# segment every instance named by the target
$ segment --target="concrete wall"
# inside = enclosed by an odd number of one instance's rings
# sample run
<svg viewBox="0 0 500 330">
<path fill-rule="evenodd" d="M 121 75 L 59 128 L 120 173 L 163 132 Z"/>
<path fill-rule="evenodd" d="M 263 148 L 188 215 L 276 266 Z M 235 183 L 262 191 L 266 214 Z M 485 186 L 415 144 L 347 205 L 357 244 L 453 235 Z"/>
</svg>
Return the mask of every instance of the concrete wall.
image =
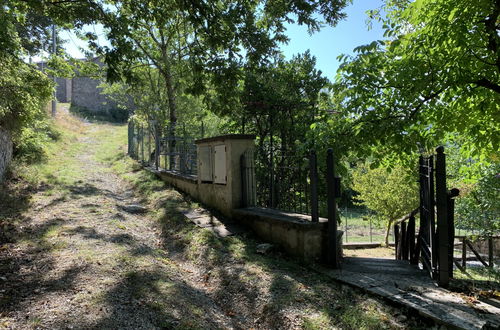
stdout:
<svg viewBox="0 0 500 330">
<path fill-rule="evenodd" d="M 56 98 L 59 102 L 68 103 L 71 101 L 72 87 L 72 79 L 62 78 L 56 78 L 56 85 L 57 83 L 56 92 Z"/>
<path fill-rule="evenodd" d="M 102 88 L 97 87 L 101 84 L 102 81 L 88 77 L 75 77 L 72 81 L 72 92 L 71 105 L 86 109 L 92 112 L 106 112 L 117 108 L 117 104 L 106 95 L 102 93 Z"/>
<path fill-rule="evenodd" d="M 164 171 L 155 172 L 161 179 L 182 191 L 189 194 L 194 198 L 206 205 L 217 210 L 227 217 L 232 217 L 234 210 L 242 207 L 242 195 L 240 161 L 241 155 L 247 150 L 254 147 L 254 136 L 250 135 L 225 135 L 196 141 L 198 148 L 204 146 L 214 147 L 221 145 L 226 146 L 226 154 L 227 184 L 216 184 L 212 182 L 202 182 L 200 178 L 179 175 L 174 172 Z"/>
<path fill-rule="evenodd" d="M 0 182 L 2 182 L 7 168 L 12 158 L 13 146 L 10 134 L 8 131 L 0 127 Z"/>
<path fill-rule="evenodd" d="M 243 223 L 252 228 L 258 236 L 267 241 L 279 246 L 288 253 L 303 260 L 311 261 L 312 260 L 325 262 L 327 259 L 327 247 L 328 241 L 327 232 L 328 224 L 327 219 L 321 217 L 317 223 L 310 221 L 310 216 L 257 207 L 234 210 L 234 217 L 238 222 Z M 342 259 L 342 238 L 343 232 L 338 230 L 338 260 Z"/>
</svg>

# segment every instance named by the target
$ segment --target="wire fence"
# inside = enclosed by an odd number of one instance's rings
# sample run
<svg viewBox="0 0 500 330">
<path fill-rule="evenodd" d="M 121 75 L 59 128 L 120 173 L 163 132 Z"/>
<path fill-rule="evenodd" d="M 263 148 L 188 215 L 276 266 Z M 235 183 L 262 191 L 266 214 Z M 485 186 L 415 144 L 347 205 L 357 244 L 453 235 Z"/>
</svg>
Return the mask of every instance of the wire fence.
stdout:
<svg viewBox="0 0 500 330">
<path fill-rule="evenodd" d="M 170 171 L 182 175 L 197 176 L 197 150 L 195 140 L 201 136 L 190 135 L 185 125 L 178 125 L 175 127 L 166 126 L 161 128 L 152 123 L 144 124 L 136 123 L 129 121 L 129 154 L 145 166 L 155 167 L 158 170 Z"/>
<path fill-rule="evenodd" d="M 373 213 L 368 210 L 352 208 L 344 208 L 340 207 L 340 213 L 341 223 L 338 228 L 343 231 L 343 243 L 379 243 L 385 241 L 386 229 L 386 224 L 376 220 Z M 389 244 L 394 243 L 394 234 L 391 226 L 389 233 Z"/>
</svg>

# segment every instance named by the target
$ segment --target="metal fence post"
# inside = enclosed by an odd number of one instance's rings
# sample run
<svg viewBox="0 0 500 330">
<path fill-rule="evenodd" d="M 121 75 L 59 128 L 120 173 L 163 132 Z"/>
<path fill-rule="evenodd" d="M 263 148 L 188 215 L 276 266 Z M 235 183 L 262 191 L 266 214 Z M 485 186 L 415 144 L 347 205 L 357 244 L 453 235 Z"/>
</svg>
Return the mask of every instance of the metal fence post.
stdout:
<svg viewBox="0 0 500 330">
<path fill-rule="evenodd" d="M 372 219 L 370 216 L 369 221 L 369 227 L 370 233 L 369 231 L 370 235 L 370 241 L 372 244 Z"/>
<path fill-rule="evenodd" d="M 144 126 L 145 125 L 141 124 L 141 131 L 140 129 L 141 135 L 141 162 L 144 163 L 145 156 L 144 155 Z"/>
<path fill-rule="evenodd" d="M 155 138 L 155 166 L 156 170 L 159 170 L 160 166 L 160 137 L 161 139 L 160 133 L 161 135 L 160 130 L 157 123 L 154 124 Z"/>
<path fill-rule="evenodd" d="M 318 193 L 318 178 L 317 163 L 317 159 L 316 152 L 312 149 L 310 156 L 310 185 L 311 193 L 310 197 L 311 213 L 311 218 L 312 222 L 319 222 L 319 216 Z"/>
<path fill-rule="evenodd" d="M 134 125 L 133 120 L 129 120 L 128 125 L 128 155 L 132 157 L 133 159 L 133 152 L 134 148 L 133 144 L 134 136 Z"/>
<path fill-rule="evenodd" d="M 337 216 L 337 208 L 335 198 L 336 198 L 335 194 L 336 190 L 335 185 L 335 176 L 334 157 L 332 149 L 328 149 L 327 156 L 327 191 L 328 213 L 328 248 L 327 259 L 329 264 L 333 266 L 333 268 L 338 268 L 339 263 L 338 256 L 338 251 Z"/>
</svg>

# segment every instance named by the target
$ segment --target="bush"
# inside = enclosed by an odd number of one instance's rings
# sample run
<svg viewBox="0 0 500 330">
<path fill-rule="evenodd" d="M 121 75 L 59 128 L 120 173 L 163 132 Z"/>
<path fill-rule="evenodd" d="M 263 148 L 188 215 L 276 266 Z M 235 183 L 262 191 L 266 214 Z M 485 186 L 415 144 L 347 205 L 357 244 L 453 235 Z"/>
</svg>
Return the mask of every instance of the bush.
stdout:
<svg viewBox="0 0 500 330">
<path fill-rule="evenodd" d="M 129 116 L 129 112 L 127 109 L 119 108 L 115 108 L 104 111 L 93 111 L 85 107 L 81 107 L 73 104 L 71 104 L 70 108 L 70 112 L 71 112 L 81 117 L 91 120 L 104 121 L 116 123 L 123 123 L 127 122 Z"/>
</svg>

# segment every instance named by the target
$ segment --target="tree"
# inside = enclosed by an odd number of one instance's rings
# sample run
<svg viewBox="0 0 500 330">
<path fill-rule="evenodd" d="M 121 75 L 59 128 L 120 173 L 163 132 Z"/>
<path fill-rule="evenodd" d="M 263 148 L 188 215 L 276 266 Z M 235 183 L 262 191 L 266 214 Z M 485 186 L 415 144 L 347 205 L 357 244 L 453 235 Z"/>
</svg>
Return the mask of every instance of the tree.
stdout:
<svg viewBox="0 0 500 330">
<path fill-rule="evenodd" d="M 359 204 L 365 206 L 371 210 L 375 211 L 378 218 L 386 223 L 385 245 L 388 245 L 388 240 L 391 227 L 394 221 L 409 213 L 418 206 L 418 188 L 415 180 L 409 180 L 407 171 L 401 166 L 396 166 L 390 171 L 382 167 L 371 169 L 363 164 L 353 172 L 353 189 L 359 194 L 356 198 L 360 200 Z"/>
<path fill-rule="evenodd" d="M 342 62 L 334 89 L 336 93 L 337 109 L 346 113 L 349 123 L 341 134 L 350 133 L 357 137 L 353 140 L 365 153 L 382 154 L 396 150 L 406 155 L 430 149 L 443 142 L 447 134 L 454 133 L 467 138 L 464 147 L 471 149 L 471 154 L 491 157 L 499 151 L 500 134 L 500 40 L 499 31 L 500 0 L 479 0 L 475 1 L 461 0 L 387 0 L 384 10 L 387 14 L 385 18 L 380 16 L 377 11 L 372 12 L 372 16 L 381 20 L 385 31 L 386 40 L 379 40 L 356 48 L 357 56 L 341 56 Z"/>
<path fill-rule="evenodd" d="M 477 182 L 470 184 L 462 184 L 460 188 L 460 197 L 456 199 L 456 207 L 455 209 L 457 225 L 460 229 L 477 230 L 480 234 L 487 235 L 497 235 L 500 231 L 500 164 L 496 163 L 488 166 L 482 166 L 480 173 L 481 176 Z"/>
</svg>

